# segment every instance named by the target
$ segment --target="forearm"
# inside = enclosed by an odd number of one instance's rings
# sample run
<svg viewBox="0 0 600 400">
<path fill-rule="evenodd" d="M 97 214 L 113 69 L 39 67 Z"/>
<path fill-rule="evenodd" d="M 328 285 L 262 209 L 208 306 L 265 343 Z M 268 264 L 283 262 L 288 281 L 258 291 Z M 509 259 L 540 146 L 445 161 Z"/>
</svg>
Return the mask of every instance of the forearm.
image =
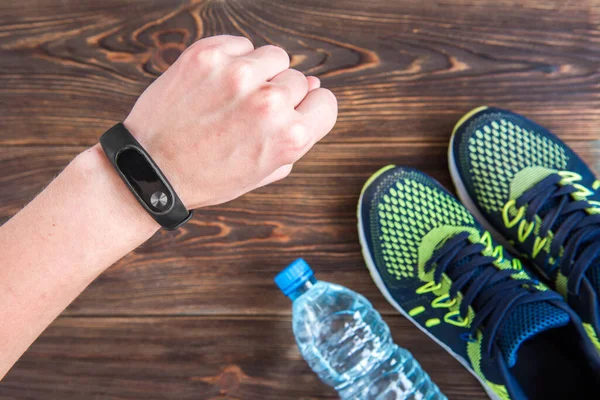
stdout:
<svg viewBox="0 0 600 400">
<path fill-rule="evenodd" d="M 139 98 L 124 123 L 168 178 L 174 189 L 188 209 L 227 202 L 247 192 L 283 178 L 289 174 L 294 163 L 333 128 L 337 112 L 337 103 L 331 91 L 320 88 L 320 81 L 289 68 L 289 57 L 283 49 L 268 45 L 255 50 L 250 41 L 241 37 L 217 36 L 198 41 L 184 52 L 173 65 L 150 85 Z M 130 193 L 97 144 L 76 158 L 39 196 L 0 229 L 0 378 L 43 330 L 91 281 L 112 264 L 146 240 L 158 229 L 158 225 Z"/>
<path fill-rule="evenodd" d="M 95 146 L 81 154 L 41 193 L 26 207 L 0 228 L 0 322 L 0 377 L 2 377 L 43 330 L 87 285 L 112 264 L 145 241 L 157 230 L 158 226 L 137 202 L 113 169 L 99 147 Z"/>
</svg>

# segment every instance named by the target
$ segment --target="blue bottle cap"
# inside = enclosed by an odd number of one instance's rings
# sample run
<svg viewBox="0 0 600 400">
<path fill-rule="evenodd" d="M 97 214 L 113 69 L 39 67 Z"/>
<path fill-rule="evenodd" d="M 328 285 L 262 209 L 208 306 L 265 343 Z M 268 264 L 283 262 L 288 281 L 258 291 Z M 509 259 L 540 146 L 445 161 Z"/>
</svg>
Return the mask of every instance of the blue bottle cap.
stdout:
<svg viewBox="0 0 600 400">
<path fill-rule="evenodd" d="M 286 297 L 296 289 L 301 286 L 313 277 L 314 273 L 306 261 L 302 258 L 298 258 L 286 267 L 285 269 L 278 273 L 274 279 L 275 284 L 279 287 Z"/>
</svg>

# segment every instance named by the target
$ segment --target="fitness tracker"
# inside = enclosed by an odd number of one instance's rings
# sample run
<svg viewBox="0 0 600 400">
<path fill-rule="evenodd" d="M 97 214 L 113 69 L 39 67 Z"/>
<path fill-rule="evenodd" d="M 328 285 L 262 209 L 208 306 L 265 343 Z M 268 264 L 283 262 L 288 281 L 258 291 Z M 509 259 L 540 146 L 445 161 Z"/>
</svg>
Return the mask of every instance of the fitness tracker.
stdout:
<svg viewBox="0 0 600 400">
<path fill-rule="evenodd" d="M 174 230 L 186 223 L 193 216 L 193 211 L 188 211 L 183 204 L 166 178 L 153 160 L 122 123 L 118 123 L 101 136 L 100 143 L 107 157 L 127 186 L 149 214 L 165 229 Z"/>
</svg>

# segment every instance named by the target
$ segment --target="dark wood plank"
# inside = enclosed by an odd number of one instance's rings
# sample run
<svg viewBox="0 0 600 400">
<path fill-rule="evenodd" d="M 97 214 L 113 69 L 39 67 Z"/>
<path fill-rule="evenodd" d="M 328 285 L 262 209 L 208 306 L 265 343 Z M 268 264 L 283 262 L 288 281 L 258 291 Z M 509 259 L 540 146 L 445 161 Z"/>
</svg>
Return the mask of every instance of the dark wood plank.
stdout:
<svg viewBox="0 0 600 400">
<path fill-rule="evenodd" d="M 365 294 L 386 317 L 398 343 L 410 349 L 451 399 L 486 399 L 474 378 L 388 305 L 372 283 L 364 267 L 356 237 L 355 208 L 360 188 L 369 175 L 383 165 L 394 163 L 420 168 L 450 187 L 445 156 L 447 139 L 454 123 L 465 112 L 481 103 L 494 104 L 524 113 L 558 133 L 600 173 L 599 93 L 599 0 L 564 1 L 462 0 L 425 1 L 353 0 L 181 0 L 168 2 L 161 0 L 19 0 L 0 3 L 0 224 L 11 216 L 46 185 L 79 151 L 95 143 L 100 133 L 125 116 L 142 90 L 174 61 L 186 46 L 201 37 L 224 33 L 248 36 L 258 45 L 276 44 L 287 48 L 295 68 L 318 76 L 338 97 L 341 112 L 336 129 L 299 164 L 288 179 L 222 206 L 202 210 L 181 232 L 161 232 L 101 276 L 34 345 L 0 385 L 1 399 L 129 399 L 133 398 L 256 399 L 333 399 L 336 395 L 319 382 L 296 352 L 289 321 L 290 304 L 272 285 L 272 277 L 288 261 L 303 255 L 313 264 L 322 280 L 337 282 Z"/>
<path fill-rule="evenodd" d="M 314 265 L 320 279 L 340 283 L 364 294 L 384 313 L 395 313 L 381 297 L 364 267 L 356 232 L 356 206 L 361 187 L 371 173 L 384 165 L 394 163 L 406 165 L 424 170 L 451 188 L 446 165 L 446 144 L 425 144 L 363 145 L 346 143 L 318 145 L 303 161 L 299 162 L 291 176 L 279 183 L 256 191 L 225 205 L 200 210 L 189 224 L 177 232 L 161 231 L 144 245 L 126 257 L 97 279 L 65 312 L 71 315 L 241 314 L 287 313 L 286 300 L 273 285 L 272 278 L 290 260 L 302 256 Z M 4 190 L 0 196 L 0 216 L 7 217 L 42 188 L 46 183 L 79 149 L 72 147 L 61 148 L 45 147 L 13 147 L 0 150 L 0 170 L 4 171 L 1 183 L 3 187 L 19 189 L 14 192 Z M 588 160 L 600 160 L 600 146 L 592 146 L 587 142 L 569 142 Z"/>
<path fill-rule="evenodd" d="M 247 399 L 279 400 L 284 399 L 336 399 L 335 392 L 321 383 L 301 357 L 295 344 L 289 317 L 234 318 L 210 317 L 157 318 L 60 318 L 48 329 L 9 373 L 0 386 L 0 399 L 38 400 L 103 399 L 226 399 L 230 400 Z M 387 318 L 396 342 L 410 350 L 441 388 L 450 398 L 480 400 L 487 398 L 476 380 L 460 364 L 403 318 L 396 316 Z"/>
<path fill-rule="evenodd" d="M 448 127 L 443 123 L 482 103 L 493 103 L 529 115 L 572 139 L 597 139 L 599 122 L 598 105 L 599 30 L 594 17 L 598 15 L 598 2 L 530 1 L 516 7 L 513 0 L 486 0 L 467 6 L 461 1 L 431 2 L 374 0 L 367 3 L 360 1 L 204 1 L 184 2 L 144 1 L 73 1 L 65 3 L 54 0 L 41 5 L 36 1 L 5 2 L 0 9 L 0 74 L 0 119 L 2 125 L 1 144 L 92 144 L 111 123 L 123 119 L 142 90 L 188 45 L 199 37 L 222 33 L 246 35 L 258 45 L 273 43 L 287 48 L 297 69 L 323 77 L 323 83 L 338 95 L 341 113 L 335 132 L 326 141 L 349 141 L 367 143 L 415 140 L 424 141 L 445 138 Z"/>
</svg>

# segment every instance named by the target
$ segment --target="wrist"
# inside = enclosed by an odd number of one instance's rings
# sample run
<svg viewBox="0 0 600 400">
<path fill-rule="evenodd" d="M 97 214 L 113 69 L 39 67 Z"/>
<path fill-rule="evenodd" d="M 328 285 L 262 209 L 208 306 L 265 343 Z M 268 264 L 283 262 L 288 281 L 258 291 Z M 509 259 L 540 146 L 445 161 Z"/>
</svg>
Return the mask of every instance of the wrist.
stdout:
<svg viewBox="0 0 600 400">
<path fill-rule="evenodd" d="M 189 200 L 192 196 L 182 176 L 182 170 L 178 164 L 176 154 L 168 143 L 162 142 L 151 126 L 147 126 L 143 120 L 132 118 L 130 114 L 123 122 L 123 125 L 140 144 L 145 150 L 160 169 L 173 188 L 175 192 L 188 210 L 197 208 L 207 205 L 202 203 L 198 204 Z"/>
<path fill-rule="evenodd" d="M 122 234 L 123 238 L 139 244 L 153 235 L 161 226 L 150 216 L 127 187 L 107 158 L 99 144 L 98 144 L 78 155 L 68 168 L 76 185 L 87 194 L 86 198 L 89 203 L 89 209 L 96 213 L 98 218 L 103 218 Z"/>
</svg>

